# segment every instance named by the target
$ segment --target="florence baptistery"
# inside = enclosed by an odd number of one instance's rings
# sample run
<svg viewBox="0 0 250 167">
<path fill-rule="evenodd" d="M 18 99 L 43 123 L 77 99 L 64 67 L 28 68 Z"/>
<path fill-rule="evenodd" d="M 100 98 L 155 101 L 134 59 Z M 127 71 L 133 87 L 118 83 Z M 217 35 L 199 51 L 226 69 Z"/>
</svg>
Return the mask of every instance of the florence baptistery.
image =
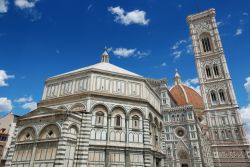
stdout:
<svg viewBox="0 0 250 167">
<path fill-rule="evenodd" d="M 250 149 L 243 126 L 238 112 L 239 108 L 237 102 L 215 18 L 215 9 L 210 9 L 199 13 L 187 16 L 187 20 L 193 45 L 194 55 L 200 87 L 200 93 L 181 82 L 181 71 L 173 74 L 174 84 L 171 88 L 166 79 L 159 79 L 147 78 L 114 65 L 110 61 L 110 57 L 106 48 L 102 54 L 99 63 L 48 78 L 45 83 L 42 99 L 38 104 L 38 108 L 18 118 L 15 133 L 8 154 L 5 166 L 10 167 L 237 167 L 250 167 Z"/>
</svg>

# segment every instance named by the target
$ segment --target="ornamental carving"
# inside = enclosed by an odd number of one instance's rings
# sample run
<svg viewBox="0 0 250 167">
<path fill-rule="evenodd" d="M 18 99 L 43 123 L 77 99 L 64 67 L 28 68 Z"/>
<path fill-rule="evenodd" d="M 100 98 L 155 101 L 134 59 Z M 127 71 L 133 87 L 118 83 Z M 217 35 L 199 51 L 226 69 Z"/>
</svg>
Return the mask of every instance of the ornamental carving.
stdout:
<svg viewBox="0 0 250 167">
<path fill-rule="evenodd" d="M 199 23 L 194 25 L 195 29 L 198 33 L 206 32 L 209 31 L 210 27 L 210 24 L 209 20 L 205 20 L 201 22 L 199 22 Z"/>
<path fill-rule="evenodd" d="M 216 84 L 206 85 L 205 91 L 206 89 L 206 92 L 208 92 L 212 90 L 216 90 L 223 89 L 225 90 L 227 86 L 226 83 L 214 83 Z"/>
</svg>

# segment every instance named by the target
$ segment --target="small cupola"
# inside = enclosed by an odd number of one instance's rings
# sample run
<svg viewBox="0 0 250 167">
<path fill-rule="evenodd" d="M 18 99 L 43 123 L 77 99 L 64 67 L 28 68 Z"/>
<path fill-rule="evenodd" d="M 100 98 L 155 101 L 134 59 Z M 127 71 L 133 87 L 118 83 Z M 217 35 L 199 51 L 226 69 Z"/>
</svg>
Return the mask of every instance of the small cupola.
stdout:
<svg viewBox="0 0 250 167">
<path fill-rule="evenodd" d="M 107 47 L 104 48 L 104 53 L 103 51 L 101 62 L 104 63 L 109 63 L 109 56 Z"/>
<path fill-rule="evenodd" d="M 176 70 L 174 80 L 174 85 L 177 85 L 182 84 L 181 78 L 180 73 L 179 75 L 177 68 Z"/>
</svg>

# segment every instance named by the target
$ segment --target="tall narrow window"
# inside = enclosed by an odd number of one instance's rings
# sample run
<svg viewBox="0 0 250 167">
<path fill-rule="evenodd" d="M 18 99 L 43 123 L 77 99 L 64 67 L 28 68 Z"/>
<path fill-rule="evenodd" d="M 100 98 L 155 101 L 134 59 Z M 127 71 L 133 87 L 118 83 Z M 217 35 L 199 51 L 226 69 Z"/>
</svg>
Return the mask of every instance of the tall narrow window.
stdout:
<svg viewBox="0 0 250 167">
<path fill-rule="evenodd" d="M 201 38 L 202 47 L 204 52 L 208 52 L 212 51 L 212 49 L 210 37 L 209 35 L 203 35 Z"/>
<path fill-rule="evenodd" d="M 217 104 L 217 100 L 216 93 L 213 91 L 211 91 L 211 99 L 213 104 Z"/>
<path fill-rule="evenodd" d="M 115 121 L 116 121 L 115 125 L 118 127 L 122 126 L 121 125 L 121 116 L 120 115 L 116 115 L 116 117 Z"/>
<path fill-rule="evenodd" d="M 168 156 L 171 156 L 171 148 L 169 146 L 167 150 L 168 150 Z"/>
<path fill-rule="evenodd" d="M 222 131 L 221 134 L 222 134 L 222 138 L 225 139 L 226 139 L 226 136 L 224 131 Z"/>
<path fill-rule="evenodd" d="M 96 113 L 96 125 L 103 125 L 104 115 L 104 113 L 100 111 Z"/>
<path fill-rule="evenodd" d="M 224 92 L 221 88 L 221 90 L 219 90 L 219 94 L 221 103 L 225 103 L 225 97 Z"/>
<path fill-rule="evenodd" d="M 217 78 L 219 75 L 219 69 L 217 64 L 214 64 L 213 66 L 214 74 Z"/>
<path fill-rule="evenodd" d="M 211 71 L 209 66 L 206 66 L 206 72 L 207 78 L 211 78 L 212 74 L 211 76 Z"/>
<path fill-rule="evenodd" d="M 139 129 L 139 117 L 136 115 L 132 117 L 132 128 L 135 129 Z"/>
</svg>

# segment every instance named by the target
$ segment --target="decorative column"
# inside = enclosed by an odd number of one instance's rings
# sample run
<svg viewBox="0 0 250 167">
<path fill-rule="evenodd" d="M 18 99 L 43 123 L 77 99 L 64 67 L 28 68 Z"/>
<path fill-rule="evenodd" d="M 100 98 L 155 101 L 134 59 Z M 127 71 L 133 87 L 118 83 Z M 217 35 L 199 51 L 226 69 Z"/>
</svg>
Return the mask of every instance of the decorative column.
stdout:
<svg viewBox="0 0 250 167">
<path fill-rule="evenodd" d="M 107 116 L 107 129 L 106 142 L 106 146 L 109 144 L 110 134 L 111 118 L 111 114 L 110 112 Z M 105 152 L 105 167 L 109 167 L 109 149 L 108 151 L 106 147 Z"/>
<path fill-rule="evenodd" d="M 67 142 L 67 138 L 69 123 L 69 121 L 65 121 L 62 126 L 61 137 L 59 139 L 57 151 L 55 162 L 54 166 L 56 167 L 60 167 L 64 166 L 64 162 L 66 150 Z"/>
<path fill-rule="evenodd" d="M 125 167 L 130 167 L 129 153 L 127 149 L 127 145 L 129 144 L 129 133 L 128 135 L 129 131 L 129 116 L 126 115 L 125 120 L 125 146 L 126 144 L 125 151 Z"/>
<path fill-rule="evenodd" d="M 78 155 L 76 156 L 80 159 L 77 159 L 76 166 L 77 167 L 87 167 L 88 162 L 89 144 L 90 137 L 91 123 L 91 113 L 85 112 L 83 113 L 82 114 L 82 119 L 80 132 L 78 136 L 79 140 L 77 148 L 78 152 L 77 150 Z"/>
<path fill-rule="evenodd" d="M 150 153 L 151 147 L 150 138 L 149 125 L 149 121 L 148 119 L 144 119 L 143 122 L 143 141 L 145 150 L 144 153 L 144 166 L 147 167 L 152 167 L 152 155 Z"/>
</svg>

